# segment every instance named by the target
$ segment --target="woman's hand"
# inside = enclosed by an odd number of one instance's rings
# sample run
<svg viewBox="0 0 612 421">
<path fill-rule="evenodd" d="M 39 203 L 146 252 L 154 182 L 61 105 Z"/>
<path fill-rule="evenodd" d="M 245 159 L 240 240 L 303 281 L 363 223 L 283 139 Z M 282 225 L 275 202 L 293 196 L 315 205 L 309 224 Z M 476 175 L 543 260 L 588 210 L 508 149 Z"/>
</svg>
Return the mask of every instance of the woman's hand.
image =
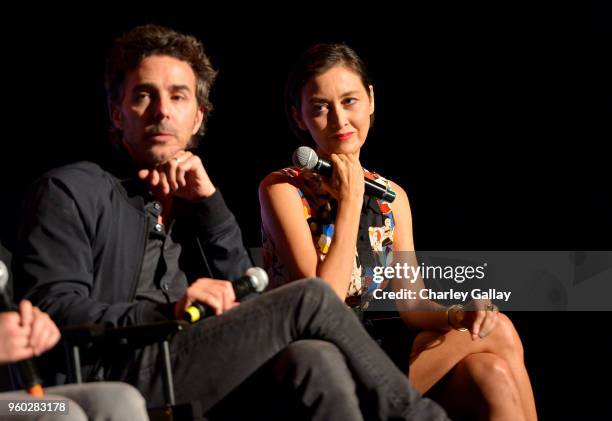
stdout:
<svg viewBox="0 0 612 421">
<path fill-rule="evenodd" d="M 462 327 L 467 328 L 470 332 L 473 340 L 486 337 L 493 331 L 498 321 L 498 317 L 499 309 L 489 300 L 472 300 L 464 309 L 458 310 L 449 314 L 449 321 L 453 327 Z"/>
<path fill-rule="evenodd" d="M 357 157 L 351 155 L 337 154 L 330 155 L 333 167 L 333 173 L 332 178 L 328 181 L 323 179 L 323 188 L 327 191 L 337 200 L 339 204 L 345 202 L 358 203 L 360 208 L 363 201 L 364 189 L 365 187 L 363 170 Z"/>
</svg>

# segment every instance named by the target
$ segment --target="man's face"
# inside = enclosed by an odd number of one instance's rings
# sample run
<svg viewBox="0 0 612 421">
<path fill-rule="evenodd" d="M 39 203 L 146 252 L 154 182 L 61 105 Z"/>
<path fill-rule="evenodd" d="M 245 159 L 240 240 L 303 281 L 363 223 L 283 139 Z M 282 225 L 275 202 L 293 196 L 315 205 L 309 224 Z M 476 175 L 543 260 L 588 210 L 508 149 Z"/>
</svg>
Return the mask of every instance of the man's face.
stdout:
<svg viewBox="0 0 612 421">
<path fill-rule="evenodd" d="M 144 168 L 150 168 L 165 162 L 187 147 L 192 137 L 198 130 L 202 122 L 205 110 L 198 105 L 196 97 L 196 76 L 190 65 L 186 62 L 170 56 L 151 56 L 142 60 L 138 66 L 126 74 L 122 101 L 119 107 L 114 107 L 112 111 L 113 124 L 122 131 L 122 142 L 133 160 Z"/>
</svg>

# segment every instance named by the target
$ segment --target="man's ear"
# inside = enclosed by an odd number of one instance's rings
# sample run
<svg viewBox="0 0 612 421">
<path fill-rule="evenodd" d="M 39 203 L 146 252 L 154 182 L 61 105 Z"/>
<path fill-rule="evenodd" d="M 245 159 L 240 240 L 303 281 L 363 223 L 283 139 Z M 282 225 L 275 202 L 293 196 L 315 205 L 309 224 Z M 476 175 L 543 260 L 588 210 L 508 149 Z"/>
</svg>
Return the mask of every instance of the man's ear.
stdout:
<svg viewBox="0 0 612 421">
<path fill-rule="evenodd" d="M 206 110 L 203 106 L 200 106 L 197 111 L 194 122 L 194 126 L 192 131 L 192 135 L 194 135 L 199 131 L 205 116 Z"/>
<path fill-rule="evenodd" d="M 370 96 L 369 94 L 370 106 L 370 115 L 372 115 L 373 114 L 375 109 L 374 92 L 373 85 L 369 85 L 369 90 Z"/>
<path fill-rule="evenodd" d="M 300 113 L 298 111 L 295 106 L 292 106 L 291 109 L 292 116 L 295 122 L 300 129 L 306 131 L 307 129 L 306 125 L 302 121 Z"/>
<path fill-rule="evenodd" d="M 123 130 L 123 120 L 120 108 L 116 105 L 111 104 L 110 109 L 111 119 L 113 124 L 117 129 L 122 130 Z"/>
</svg>

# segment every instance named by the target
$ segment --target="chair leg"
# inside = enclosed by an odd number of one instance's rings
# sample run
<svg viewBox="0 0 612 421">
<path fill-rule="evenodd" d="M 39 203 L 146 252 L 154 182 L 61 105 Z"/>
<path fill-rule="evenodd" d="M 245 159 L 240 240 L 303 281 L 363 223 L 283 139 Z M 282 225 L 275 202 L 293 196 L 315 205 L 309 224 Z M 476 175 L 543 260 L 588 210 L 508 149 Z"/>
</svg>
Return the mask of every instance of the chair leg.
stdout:
<svg viewBox="0 0 612 421">
<path fill-rule="evenodd" d="M 175 405 L 175 397 L 173 383 L 173 378 L 171 368 L 170 360 L 169 345 L 168 340 L 164 340 L 164 341 L 160 343 L 163 360 L 163 372 L 164 392 L 167 406 L 171 406 Z"/>
<path fill-rule="evenodd" d="M 78 346 L 75 345 L 71 347 L 72 361 L 73 367 L 74 379 L 77 384 L 81 384 L 82 382 L 82 376 L 80 356 L 80 351 Z"/>
</svg>

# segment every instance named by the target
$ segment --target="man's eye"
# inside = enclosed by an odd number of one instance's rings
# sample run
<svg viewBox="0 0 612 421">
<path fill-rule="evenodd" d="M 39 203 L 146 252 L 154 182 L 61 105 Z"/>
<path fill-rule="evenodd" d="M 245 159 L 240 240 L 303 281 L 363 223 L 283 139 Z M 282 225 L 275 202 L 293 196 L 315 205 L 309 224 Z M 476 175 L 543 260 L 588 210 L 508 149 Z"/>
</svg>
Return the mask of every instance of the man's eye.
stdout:
<svg viewBox="0 0 612 421">
<path fill-rule="evenodd" d="M 133 97 L 134 100 L 137 101 L 142 101 L 150 97 L 149 93 L 145 92 L 137 92 Z"/>
<path fill-rule="evenodd" d="M 343 101 L 345 105 L 352 105 L 356 103 L 357 101 L 357 99 L 352 97 L 348 98 L 347 98 Z"/>
<path fill-rule="evenodd" d="M 172 98 L 173 100 L 178 101 L 182 101 L 186 99 L 184 95 L 173 95 Z"/>
<path fill-rule="evenodd" d="M 315 113 L 320 113 L 324 111 L 327 107 L 327 104 L 323 103 L 316 103 L 312 105 L 312 108 Z"/>
</svg>

